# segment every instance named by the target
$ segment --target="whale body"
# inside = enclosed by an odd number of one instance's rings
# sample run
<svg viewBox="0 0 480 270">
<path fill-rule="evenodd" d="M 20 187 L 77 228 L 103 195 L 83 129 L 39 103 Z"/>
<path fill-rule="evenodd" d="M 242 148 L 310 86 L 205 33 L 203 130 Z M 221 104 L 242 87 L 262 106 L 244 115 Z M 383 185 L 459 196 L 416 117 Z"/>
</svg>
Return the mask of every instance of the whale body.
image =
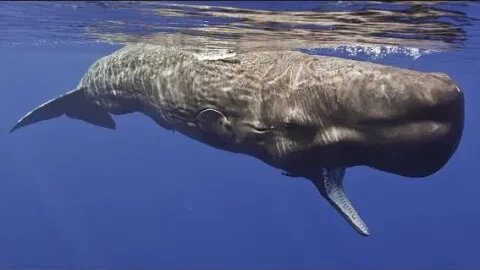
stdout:
<svg viewBox="0 0 480 270">
<path fill-rule="evenodd" d="M 217 148 L 258 158 L 270 166 L 283 170 L 285 175 L 310 179 L 325 199 L 362 235 L 369 235 L 369 230 L 344 192 L 343 183 L 346 167 L 365 166 L 407 177 L 423 177 L 433 174 L 445 165 L 456 149 L 462 136 L 464 116 L 464 97 L 457 85 L 447 75 L 440 73 L 427 73 L 370 63 L 323 56 L 312 56 L 296 51 L 270 51 L 220 55 L 213 57 L 179 49 L 156 45 L 130 45 L 98 60 L 90 67 L 75 89 L 41 105 L 21 118 L 10 131 L 41 121 L 64 115 L 106 128 L 115 129 L 115 123 L 111 115 L 139 112 L 148 116 L 164 128 L 177 131 L 191 138 Z"/>
</svg>

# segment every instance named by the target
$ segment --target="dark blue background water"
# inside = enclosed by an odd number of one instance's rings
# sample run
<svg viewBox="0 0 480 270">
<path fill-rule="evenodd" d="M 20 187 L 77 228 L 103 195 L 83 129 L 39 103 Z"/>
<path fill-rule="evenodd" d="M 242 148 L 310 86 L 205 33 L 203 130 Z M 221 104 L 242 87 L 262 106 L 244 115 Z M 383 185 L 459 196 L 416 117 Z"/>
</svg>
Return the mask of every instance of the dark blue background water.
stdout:
<svg viewBox="0 0 480 270">
<path fill-rule="evenodd" d="M 480 268 L 480 212 L 479 189 L 480 118 L 477 51 L 464 49 L 425 55 L 417 59 L 395 55 L 375 60 L 375 62 L 426 71 L 439 71 L 449 74 L 465 93 L 466 119 L 463 139 L 455 155 L 441 171 L 424 179 L 409 179 L 363 167 L 348 169 L 345 184 L 351 199 L 369 226 L 372 235 L 367 238 L 359 236 L 326 202 L 309 181 L 281 176 L 281 172 L 249 157 L 220 151 L 160 128 L 145 116 L 138 114 L 116 117 L 117 131 L 106 130 L 64 117 L 49 121 L 9 134 L 9 130 L 19 117 L 41 103 L 74 88 L 90 64 L 121 46 L 100 44 L 82 46 L 65 44 L 50 46 L 1 46 L 0 54 L 0 269 L 23 268 L 169 268 L 237 268 L 351 269 L 356 268 L 453 268 Z M 478 32 L 470 32 L 464 48 L 475 48 L 480 40 Z M 255 8 L 255 3 L 245 3 L 244 7 Z M 479 16 L 477 6 L 471 12 Z M 289 3 L 291 9 L 299 4 Z"/>
</svg>

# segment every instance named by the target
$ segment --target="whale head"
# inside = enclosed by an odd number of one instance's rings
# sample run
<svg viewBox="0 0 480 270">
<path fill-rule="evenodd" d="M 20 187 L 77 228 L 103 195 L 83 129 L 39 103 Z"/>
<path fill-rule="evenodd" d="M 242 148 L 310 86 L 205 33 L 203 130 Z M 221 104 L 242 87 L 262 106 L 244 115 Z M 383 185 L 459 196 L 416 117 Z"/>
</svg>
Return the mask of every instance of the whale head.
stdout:
<svg viewBox="0 0 480 270">
<path fill-rule="evenodd" d="M 423 73 L 387 67 L 383 67 L 381 72 L 359 76 L 337 76 L 338 82 L 330 87 L 326 86 L 321 91 L 315 86 L 294 91 L 273 92 L 263 95 L 256 107 L 260 108 L 257 114 L 250 114 L 231 117 L 217 113 L 220 133 L 225 142 L 229 141 L 236 145 L 240 144 L 244 152 L 257 157 L 270 165 L 284 170 L 288 176 L 303 177 L 311 180 L 322 195 L 359 233 L 365 236 L 369 235 L 368 228 L 349 200 L 343 188 L 343 181 L 346 167 L 365 165 L 382 171 L 408 177 L 423 177 L 433 174 L 445 165 L 456 149 L 462 136 L 464 117 L 464 96 L 456 84 L 446 74 L 430 73 Z M 350 75 L 349 71 L 345 70 L 345 74 Z"/>
<path fill-rule="evenodd" d="M 456 149 L 462 135 L 464 116 L 464 101 L 463 94 L 458 87 L 447 75 L 435 73 L 422 73 L 389 67 L 388 73 L 379 73 L 377 78 L 367 77 L 356 79 L 346 75 L 338 85 L 347 86 L 346 88 L 336 86 L 319 91 L 315 88 L 264 95 L 261 101 L 259 113 L 246 119 L 228 121 L 229 125 L 238 122 L 238 126 L 226 127 L 241 134 L 234 137 L 244 138 L 242 149 L 246 149 L 270 165 L 280 168 L 290 173 L 308 178 L 317 177 L 319 167 L 349 167 L 363 165 L 387 172 L 409 177 L 423 177 L 433 174 L 445 165 Z M 225 132 L 227 139 L 233 138 L 231 133 Z"/>
</svg>

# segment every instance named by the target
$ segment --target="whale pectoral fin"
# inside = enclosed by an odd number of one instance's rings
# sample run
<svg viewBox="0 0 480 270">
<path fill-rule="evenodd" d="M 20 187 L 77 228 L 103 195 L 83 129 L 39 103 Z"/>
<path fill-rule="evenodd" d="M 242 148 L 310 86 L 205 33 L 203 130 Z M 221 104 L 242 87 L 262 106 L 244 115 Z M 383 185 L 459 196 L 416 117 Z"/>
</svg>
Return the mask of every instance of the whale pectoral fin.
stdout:
<svg viewBox="0 0 480 270">
<path fill-rule="evenodd" d="M 221 112 L 215 109 L 208 108 L 201 111 L 197 116 L 197 121 L 201 129 L 207 133 L 214 134 L 219 137 L 227 140 L 232 137 L 232 127 L 230 122 L 226 116 Z"/>
<path fill-rule="evenodd" d="M 365 236 L 369 236 L 369 232 L 368 228 L 348 198 L 343 187 L 343 181 L 345 173 L 345 168 L 321 168 L 322 172 L 322 178 L 313 181 L 321 193 L 336 210 L 354 227 L 356 231 Z"/>
<path fill-rule="evenodd" d="M 109 113 L 96 104 L 88 100 L 85 96 L 83 89 L 76 89 L 54 99 L 50 100 L 39 106 L 21 118 L 10 131 L 11 133 L 17 129 L 42 121 L 58 117 L 64 114 L 72 118 L 79 119 L 95 125 L 101 126 L 106 128 L 115 129 L 115 123 Z"/>
</svg>

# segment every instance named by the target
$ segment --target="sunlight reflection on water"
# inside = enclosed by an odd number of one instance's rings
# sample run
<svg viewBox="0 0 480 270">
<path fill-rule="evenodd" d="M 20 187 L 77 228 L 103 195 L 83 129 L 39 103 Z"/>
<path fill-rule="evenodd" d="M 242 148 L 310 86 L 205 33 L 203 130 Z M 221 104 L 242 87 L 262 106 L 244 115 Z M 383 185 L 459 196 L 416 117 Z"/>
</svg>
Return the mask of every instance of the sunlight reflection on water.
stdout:
<svg viewBox="0 0 480 270">
<path fill-rule="evenodd" d="M 84 45 L 102 43 L 120 44 L 133 43 L 150 43 L 181 47 L 185 49 L 202 51 L 218 49 L 237 52 L 257 50 L 280 50 L 303 49 L 313 54 L 329 51 L 348 55 L 365 54 L 377 59 L 391 54 L 400 54 L 416 59 L 422 55 L 440 51 L 454 50 L 462 46 L 468 37 L 465 29 L 479 20 L 462 11 L 468 6 L 477 3 L 433 1 L 428 2 L 402 1 L 384 3 L 376 1 L 364 2 L 353 2 L 337 1 L 313 3 L 309 2 L 287 5 L 271 5 L 267 3 L 260 3 L 265 9 L 254 9 L 234 7 L 236 3 L 214 2 L 194 5 L 185 3 L 163 2 L 113 2 L 87 1 L 85 2 L 32 2 L 19 5 L 12 2 L 3 2 L 0 11 L 0 27 L 3 38 L 0 44 L 19 46 L 26 45 L 43 46 L 63 44 Z"/>
</svg>

